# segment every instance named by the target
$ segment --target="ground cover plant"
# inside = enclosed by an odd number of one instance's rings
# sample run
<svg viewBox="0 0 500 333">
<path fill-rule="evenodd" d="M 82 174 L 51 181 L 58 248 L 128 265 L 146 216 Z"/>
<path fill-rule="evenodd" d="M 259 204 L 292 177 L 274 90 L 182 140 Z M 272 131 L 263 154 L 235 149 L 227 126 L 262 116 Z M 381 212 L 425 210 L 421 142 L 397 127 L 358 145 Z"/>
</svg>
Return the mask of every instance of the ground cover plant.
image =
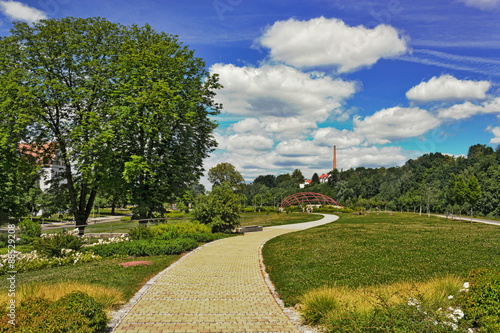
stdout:
<svg viewBox="0 0 500 333">
<path fill-rule="evenodd" d="M 411 214 L 372 214 L 362 216 L 344 215 L 335 223 L 297 233 L 292 233 L 273 239 L 265 245 L 263 252 L 266 268 L 287 306 L 301 303 L 304 319 L 309 323 L 326 325 L 328 332 L 396 332 L 398 328 L 403 332 L 451 332 L 457 324 L 451 317 L 455 315 L 460 316 L 469 327 L 481 328 L 480 332 L 496 332 L 487 328 L 498 324 L 488 319 L 471 319 L 473 311 L 464 306 L 464 293 L 459 294 L 460 284 L 472 279 L 469 275 L 474 268 L 485 267 L 494 272 L 488 283 L 488 288 L 476 288 L 483 291 L 481 296 L 474 296 L 474 288 L 467 296 L 477 305 L 480 298 L 491 313 L 500 303 L 485 296 L 492 294 L 496 287 L 500 269 L 500 228 L 496 226 L 457 221 Z M 441 286 L 433 297 L 424 297 L 423 286 L 434 280 Z M 352 307 L 345 306 L 348 302 L 355 303 Z M 390 298 L 399 300 L 394 303 Z"/>
</svg>

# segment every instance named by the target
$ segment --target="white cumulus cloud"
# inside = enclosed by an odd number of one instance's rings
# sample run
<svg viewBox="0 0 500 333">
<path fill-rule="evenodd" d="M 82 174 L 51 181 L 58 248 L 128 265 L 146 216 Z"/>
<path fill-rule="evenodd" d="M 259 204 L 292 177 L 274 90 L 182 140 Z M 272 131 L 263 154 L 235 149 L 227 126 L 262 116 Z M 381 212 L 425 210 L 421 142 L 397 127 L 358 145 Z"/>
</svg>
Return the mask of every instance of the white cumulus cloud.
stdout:
<svg viewBox="0 0 500 333">
<path fill-rule="evenodd" d="M 368 167 L 378 167 L 390 165 L 401 165 L 408 160 L 408 156 L 405 155 L 401 147 L 350 147 L 352 148 L 340 149 L 337 150 L 337 169 L 344 169 L 353 168 L 361 166 Z"/>
<path fill-rule="evenodd" d="M 298 67 L 312 67 L 326 65 L 332 65 L 337 66 L 339 72 L 347 72 L 375 64 L 379 59 L 396 57 L 407 52 L 408 48 L 406 41 L 395 28 L 387 25 L 380 25 L 372 29 L 361 26 L 351 27 L 347 25 L 340 19 L 320 17 L 306 21 L 291 19 L 274 23 L 264 34 L 259 41 L 264 46 L 270 49 L 271 58 Z"/>
<path fill-rule="evenodd" d="M 0 11 L 7 16 L 13 20 L 18 21 L 24 21 L 30 23 L 38 21 L 42 19 L 47 19 L 48 17 L 45 12 L 29 6 L 21 2 L 15 1 L 0 1 Z"/>
<path fill-rule="evenodd" d="M 463 119 L 468 118 L 477 114 L 500 114 L 500 97 L 498 97 L 479 104 L 467 102 L 460 104 L 456 104 L 450 107 L 439 110 L 439 117 L 442 118 L 459 119 Z"/>
<path fill-rule="evenodd" d="M 408 99 L 420 102 L 442 101 L 459 100 L 473 100 L 484 99 L 488 96 L 486 94 L 491 86 L 491 82 L 487 81 L 460 80 L 450 75 L 443 75 L 439 77 L 432 77 L 428 82 L 423 82 L 412 88 L 406 93 Z"/>
<path fill-rule="evenodd" d="M 487 130 L 491 132 L 494 136 L 490 141 L 490 144 L 500 144 L 500 127 L 488 127 L 488 129 Z"/>
<path fill-rule="evenodd" d="M 327 76 L 321 77 L 302 72 L 294 68 L 283 65 L 274 66 L 266 65 L 258 68 L 248 67 L 240 67 L 230 64 L 216 64 L 211 67 L 210 72 L 220 74 L 220 83 L 225 87 L 218 92 L 216 100 L 224 105 L 224 112 L 232 114 L 259 117 L 269 116 L 280 117 L 291 117 L 305 115 L 314 120 L 323 120 L 332 115 L 343 113 L 341 107 L 343 101 L 353 95 L 356 91 L 356 84 Z"/>
<path fill-rule="evenodd" d="M 336 146 L 339 148 L 350 147 L 360 145 L 365 141 L 362 135 L 346 129 L 341 130 L 334 128 L 329 127 L 327 128 L 321 128 L 313 133 L 314 140 L 318 145 L 322 145 L 331 147 Z"/>
<path fill-rule="evenodd" d="M 396 140 L 420 136 L 432 129 L 440 125 L 441 121 L 425 110 L 417 108 L 410 108 L 395 107 L 379 111 L 374 114 L 363 119 L 359 118 L 354 118 L 355 132 L 364 136 L 370 143 L 381 144 L 386 144 Z"/>
</svg>

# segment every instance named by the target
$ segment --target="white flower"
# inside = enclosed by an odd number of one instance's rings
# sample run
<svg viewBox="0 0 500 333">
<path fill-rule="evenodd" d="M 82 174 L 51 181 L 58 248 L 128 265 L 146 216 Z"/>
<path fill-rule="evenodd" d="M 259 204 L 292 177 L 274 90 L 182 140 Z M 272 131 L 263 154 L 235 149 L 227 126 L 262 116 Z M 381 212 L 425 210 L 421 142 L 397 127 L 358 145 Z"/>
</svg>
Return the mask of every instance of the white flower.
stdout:
<svg viewBox="0 0 500 333">
<path fill-rule="evenodd" d="M 463 285 L 464 290 L 465 289 L 468 289 L 470 286 L 469 282 L 465 282 Z"/>
<path fill-rule="evenodd" d="M 419 306 L 420 304 L 418 300 L 414 298 L 410 298 L 408 301 L 408 306 Z"/>
<path fill-rule="evenodd" d="M 450 300 L 454 298 L 454 296 L 453 295 L 449 295 L 448 298 Z"/>
<path fill-rule="evenodd" d="M 463 318 L 464 316 L 464 312 L 460 309 L 455 309 L 453 312 L 454 319 L 455 317 L 457 321 Z"/>
</svg>

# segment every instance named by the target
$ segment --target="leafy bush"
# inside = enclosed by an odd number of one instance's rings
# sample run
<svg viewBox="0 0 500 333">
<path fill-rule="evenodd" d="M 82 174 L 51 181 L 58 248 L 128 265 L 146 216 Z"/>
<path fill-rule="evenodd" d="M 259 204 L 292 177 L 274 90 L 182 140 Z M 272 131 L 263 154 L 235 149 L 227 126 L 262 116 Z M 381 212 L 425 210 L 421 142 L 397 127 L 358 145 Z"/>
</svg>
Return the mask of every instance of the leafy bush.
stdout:
<svg viewBox="0 0 500 333">
<path fill-rule="evenodd" d="M 225 232 L 230 231 L 239 225 L 240 213 L 242 197 L 234 192 L 230 185 L 225 183 L 220 186 L 214 186 L 209 195 L 201 195 L 197 198 L 193 212 L 195 219 L 211 227 L 212 232 Z"/>
<path fill-rule="evenodd" d="M 54 302 L 41 298 L 30 298 L 24 301 L 16 309 L 15 326 L 8 323 L 7 308 L 3 306 L 0 307 L 0 332 L 54 332 L 77 333 L 97 333 L 106 331 L 107 319 L 106 315 L 101 305 L 95 302 L 95 300 L 86 294 L 81 292 L 73 292 Z"/>
<path fill-rule="evenodd" d="M 89 326 L 92 332 L 103 332 L 106 330 L 107 318 L 103 305 L 99 304 L 96 300 L 83 292 L 78 291 L 67 294 L 54 303 L 54 307 L 59 307 L 64 309 L 67 311 L 83 316 L 89 320 Z"/>
<path fill-rule="evenodd" d="M 134 228 L 131 228 L 128 233 L 131 240 L 145 240 L 153 238 L 154 236 L 152 232 L 151 228 L 150 228 L 146 226 L 141 226 L 141 225 Z"/>
<path fill-rule="evenodd" d="M 177 238 L 168 241 L 158 240 L 142 240 L 126 242 L 107 244 L 93 246 L 92 250 L 95 254 L 103 257 L 120 256 L 144 256 L 161 255 L 180 254 L 197 247 L 199 243 L 195 240 L 190 238 Z"/>
<path fill-rule="evenodd" d="M 28 238 L 29 241 L 33 240 L 38 237 L 42 234 L 42 229 L 40 223 L 32 221 L 31 219 L 24 219 L 19 222 L 18 226 L 22 235 Z"/>
<path fill-rule="evenodd" d="M 63 256 L 63 249 L 70 249 L 76 251 L 80 250 L 84 242 L 80 237 L 63 232 L 58 234 L 50 235 L 37 239 L 34 243 L 34 247 L 37 251 L 50 257 L 59 257 Z"/>
<path fill-rule="evenodd" d="M 480 332 L 500 332 L 500 272 L 492 269 L 478 269 L 471 272 L 469 279 L 470 288 L 467 292 L 462 294 L 461 300 L 463 309 L 465 314 L 465 318 L 471 322 L 472 326 L 478 328 Z"/>
<path fill-rule="evenodd" d="M 209 226 L 202 224 L 198 222 L 181 222 L 178 223 L 159 224 L 150 228 L 153 236 L 161 236 L 165 234 L 169 234 L 173 238 L 184 235 L 198 233 L 211 233 L 211 229 Z"/>
</svg>

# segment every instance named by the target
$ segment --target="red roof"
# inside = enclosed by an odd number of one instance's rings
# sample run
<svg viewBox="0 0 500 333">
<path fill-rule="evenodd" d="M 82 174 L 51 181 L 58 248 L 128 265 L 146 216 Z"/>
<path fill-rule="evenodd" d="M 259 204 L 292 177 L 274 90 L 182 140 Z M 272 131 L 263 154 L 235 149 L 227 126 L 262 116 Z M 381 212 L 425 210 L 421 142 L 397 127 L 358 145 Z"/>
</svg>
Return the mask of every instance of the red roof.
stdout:
<svg viewBox="0 0 500 333">
<path fill-rule="evenodd" d="M 52 142 L 51 143 L 39 144 L 33 143 L 27 144 L 29 143 L 20 143 L 18 146 L 21 153 L 27 157 L 35 160 L 37 164 L 44 165 L 50 164 L 53 162 L 57 148 L 56 149 L 57 144 Z"/>
</svg>

